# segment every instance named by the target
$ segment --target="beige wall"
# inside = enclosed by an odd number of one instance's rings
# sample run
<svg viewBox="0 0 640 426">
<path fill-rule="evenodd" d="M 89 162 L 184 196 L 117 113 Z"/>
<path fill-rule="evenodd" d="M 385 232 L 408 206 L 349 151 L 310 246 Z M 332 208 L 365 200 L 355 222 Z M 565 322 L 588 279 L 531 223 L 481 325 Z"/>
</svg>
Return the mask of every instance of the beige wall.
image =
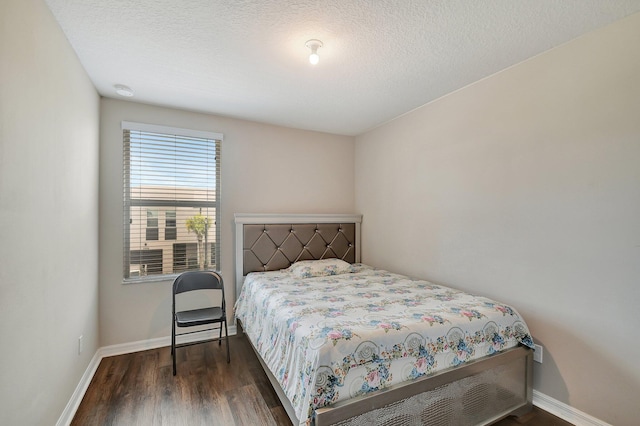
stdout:
<svg viewBox="0 0 640 426">
<path fill-rule="evenodd" d="M 98 173 L 99 97 L 66 39 L 44 2 L 31 0 L 2 0 L 0 6 L 0 346 L 0 425 L 53 425 L 58 420 L 98 347 Z M 78 338 L 84 335 L 84 351 L 78 355 Z"/>
<path fill-rule="evenodd" d="M 640 13 L 606 28 L 592 33 L 440 99 L 357 138 L 356 145 L 356 211 L 363 213 L 363 261 L 390 269 L 491 296 L 514 304 L 530 325 L 536 342 L 545 346 L 544 363 L 535 365 L 534 389 L 614 425 L 635 425 L 640 417 L 640 372 L 636 354 L 640 353 L 638 302 L 640 293 Z"/>
<path fill-rule="evenodd" d="M 234 300 L 234 238 L 233 213 L 309 213 L 354 212 L 354 138 L 284 128 L 217 116 L 164 108 L 104 98 L 101 103 L 100 191 L 100 332 L 102 346 L 126 343 L 170 335 L 170 282 L 122 284 L 122 142 L 121 121 L 131 121 L 223 133 L 222 151 L 221 226 L 221 269 L 232 307 Z"/>
</svg>

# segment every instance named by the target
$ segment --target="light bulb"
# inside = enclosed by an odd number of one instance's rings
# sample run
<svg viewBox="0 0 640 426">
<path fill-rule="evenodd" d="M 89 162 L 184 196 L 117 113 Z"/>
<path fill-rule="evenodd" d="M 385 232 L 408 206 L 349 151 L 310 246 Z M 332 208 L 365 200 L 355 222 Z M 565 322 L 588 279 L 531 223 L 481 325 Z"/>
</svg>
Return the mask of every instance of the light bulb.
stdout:
<svg viewBox="0 0 640 426">
<path fill-rule="evenodd" d="M 311 53 L 309 57 L 309 61 L 312 65 L 316 65 L 319 61 L 318 48 L 322 47 L 323 45 L 322 41 L 315 39 L 311 39 L 311 40 L 306 41 L 305 46 L 310 49 Z"/>
</svg>

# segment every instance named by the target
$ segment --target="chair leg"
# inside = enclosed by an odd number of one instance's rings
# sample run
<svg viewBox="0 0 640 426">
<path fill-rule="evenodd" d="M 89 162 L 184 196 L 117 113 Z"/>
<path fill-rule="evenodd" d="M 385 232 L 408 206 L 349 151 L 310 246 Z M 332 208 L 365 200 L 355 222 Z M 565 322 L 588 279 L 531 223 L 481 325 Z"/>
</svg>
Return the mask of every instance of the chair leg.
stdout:
<svg viewBox="0 0 640 426">
<path fill-rule="evenodd" d="M 221 342 L 222 336 L 222 324 L 220 324 L 219 330 L 220 328 L 219 335 L 219 347 L 222 343 L 222 340 Z"/>
<path fill-rule="evenodd" d="M 173 376 L 177 375 L 176 374 L 176 353 L 175 342 L 176 338 L 175 333 L 175 318 L 173 321 L 172 327 L 172 331 L 171 352 L 172 358 L 173 372 Z"/>
<path fill-rule="evenodd" d="M 229 339 L 226 319 L 224 322 L 225 332 L 225 336 L 227 351 L 227 363 L 230 363 L 230 356 L 229 343 Z"/>
</svg>

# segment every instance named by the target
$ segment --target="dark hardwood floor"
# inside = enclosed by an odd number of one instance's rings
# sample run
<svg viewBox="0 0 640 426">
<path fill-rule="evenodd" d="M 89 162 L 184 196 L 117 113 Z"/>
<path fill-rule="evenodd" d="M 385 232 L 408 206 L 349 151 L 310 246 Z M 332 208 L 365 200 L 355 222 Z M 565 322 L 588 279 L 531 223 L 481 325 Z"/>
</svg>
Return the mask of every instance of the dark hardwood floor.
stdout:
<svg viewBox="0 0 640 426">
<path fill-rule="evenodd" d="M 245 336 L 230 336 L 231 364 L 226 364 L 226 349 L 214 342 L 178 349 L 177 377 L 172 375 L 170 348 L 167 347 L 106 358 L 102 360 L 73 420 L 72 425 L 165 425 L 169 426 L 218 425 L 292 425 L 280 403 Z M 566 426 L 570 424 L 535 407 L 531 414 L 519 419 L 508 418 L 496 423 L 501 426 L 523 425 L 532 426 Z"/>
</svg>

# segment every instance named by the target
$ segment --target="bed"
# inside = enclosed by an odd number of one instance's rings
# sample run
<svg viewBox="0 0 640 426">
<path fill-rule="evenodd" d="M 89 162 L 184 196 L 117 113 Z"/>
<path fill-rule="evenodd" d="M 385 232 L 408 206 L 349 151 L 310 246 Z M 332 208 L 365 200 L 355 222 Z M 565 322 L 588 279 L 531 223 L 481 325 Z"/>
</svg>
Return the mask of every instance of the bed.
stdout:
<svg viewBox="0 0 640 426">
<path fill-rule="evenodd" d="M 359 246 L 361 215 L 258 215 L 236 214 L 236 319 L 252 345 L 293 424 L 388 425 L 434 424 L 489 424 L 509 415 L 522 415 L 532 409 L 532 340 L 526 325 L 514 308 L 492 300 L 360 264 Z"/>
</svg>

